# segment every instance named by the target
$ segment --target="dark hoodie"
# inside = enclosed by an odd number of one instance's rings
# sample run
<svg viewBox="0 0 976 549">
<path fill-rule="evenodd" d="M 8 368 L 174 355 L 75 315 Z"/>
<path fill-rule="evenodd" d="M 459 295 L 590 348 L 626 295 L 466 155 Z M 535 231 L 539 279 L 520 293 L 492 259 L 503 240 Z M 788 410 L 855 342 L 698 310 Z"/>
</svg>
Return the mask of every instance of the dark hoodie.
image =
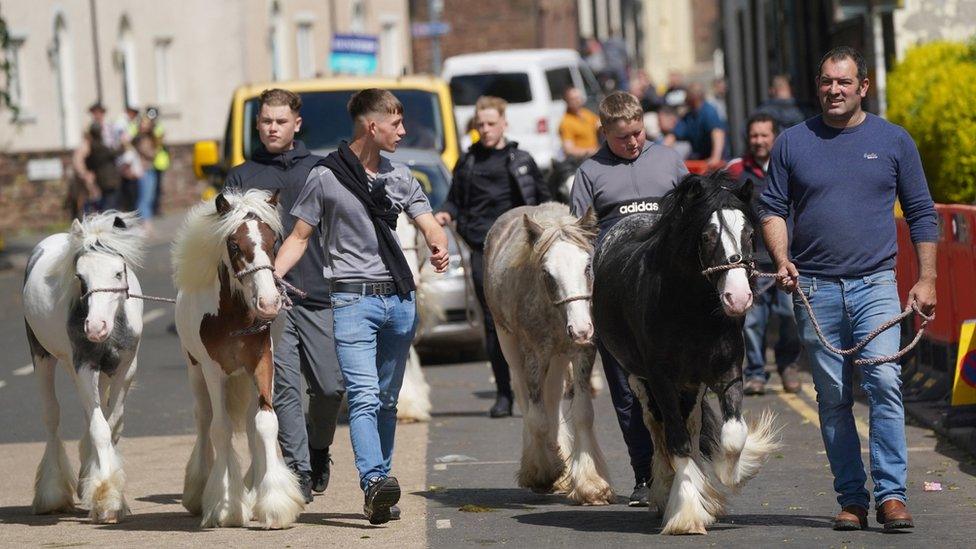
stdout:
<svg viewBox="0 0 976 549">
<path fill-rule="evenodd" d="M 255 189 L 271 191 L 280 190 L 279 202 L 282 213 L 283 238 L 287 238 L 293 229 L 297 219 L 289 213 L 305 184 L 311 169 L 324 159 L 320 156 L 311 154 L 301 141 L 295 140 L 293 149 L 279 154 L 271 154 L 262 144 L 252 155 L 251 159 L 231 170 L 226 179 L 224 188 L 230 190 L 245 190 Z M 330 286 L 323 273 L 324 251 L 320 245 L 310 245 L 300 260 L 285 276 L 285 280 L 308 294 L 304 300 L 290 293 L 295 304 L 313 309 L 330 307 Z M 316 225 L 311 241 L 316 243 L 321 241 L 321 229 Z"/>
</svg>

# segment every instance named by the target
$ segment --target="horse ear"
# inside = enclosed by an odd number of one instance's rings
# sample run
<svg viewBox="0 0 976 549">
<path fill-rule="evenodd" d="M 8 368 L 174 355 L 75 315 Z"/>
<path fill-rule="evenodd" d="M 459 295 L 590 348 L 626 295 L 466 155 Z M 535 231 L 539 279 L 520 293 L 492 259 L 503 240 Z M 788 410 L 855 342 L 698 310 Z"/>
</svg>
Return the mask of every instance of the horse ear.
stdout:
<svg viewBox="0 0 976 549">
<path fill-rule="evenodd" d="M 215 204 L 217 213 L 222 216 L 226 214 L 231 211 L 231 205 L 223 195 L 224 194 L 218 194 L 215 199 Z"/>
<path fill-rule="evenodd" d="M 746 204 L 750 204 L 753 198 L 754 184 L 752 178 L 747 178 L 739 187 L 735 192 L 736 196 Z"/>
<path fill-rule="evenodd" d="M 596 232 L 598 228 L 598 219 L 592 206 L 589 206 L 584 214 L 577 223 L 578 226 L 584 230 Z"/>
<path fill-rule="evenodd" d="M 82 224 L 77 218 L 73 220 L 71 227 L 70 234 L 73 236 L 81 236 L 83 229 Z"/>
<path fill-rule="evenodd" d="M 529 236 L 530 242 L 535 242 L 542 234 L 543 230 L 542 226 L 530 218 L 527 214 L 523 214 L 523 222 L 526 230 Z"/>
<path fill-rule="evenodd" d="M 114 220 L 113 221 L 113 227 L 117 229 L 126 229 L 127 227 L 123 219 L 119 216 L 115 216 Z"/>
<path fill-rule="evenodd" d="M 268 200 L 267 202 L 272 206 L 276 207 L 279 203 L 280 189 L 276 189 L 272 195 Z"/>
</svg>

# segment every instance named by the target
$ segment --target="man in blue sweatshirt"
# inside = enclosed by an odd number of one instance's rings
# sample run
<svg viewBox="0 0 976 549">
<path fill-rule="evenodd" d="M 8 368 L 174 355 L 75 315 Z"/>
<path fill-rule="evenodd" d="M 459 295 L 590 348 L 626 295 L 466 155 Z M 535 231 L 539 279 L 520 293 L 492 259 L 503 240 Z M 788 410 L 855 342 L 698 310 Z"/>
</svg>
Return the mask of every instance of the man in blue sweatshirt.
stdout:
<svg viewBox="0 0 976 549">
<path fill-rule="evenodd" d="M 902 310 L 893 271 L 897 249 L 894 207 L 896 196 L 904 212 L 919 260 L 920 277 L 907 297 L 925 314 L 933 313 L 936 303 L 936 216 L 917 149 L 907 131 L 861 109 L 869 84 L 863 56 L 850 47 L 838 47 L 827 53 L 821 61 L 817 82 L 822 114 L 786 130 L 775 142 L 770 161 L 767 185 L 760 199 L 765 241 L 778 270 L 780 287 L 790 292 L 797 287 L 807 296 L 826 339 L 836 348 L 850 347 Z M 801 336 L 812 366 L 823 438 L 841 510 L 832 523 L 836 530 L 866 529 L 870 500 L 853 413 L 853 359 L 889 356 L 899 349 L 900 335 L 897 325 L 874 339 L 859 353 L 847 358 L 829 351 L 817 337 L 813 321 L 798 296 L 794 296 L 794 307 Z M 899 364 L 887 362 L 859 370 L 870 408 L 869 456 L 878 522 L 886 529 L 912 528 L 914 522 L 906 507 L 907 451 Z M 793 240 L 788 247 L 786 216 L 794 217 Z"/>
</svg>

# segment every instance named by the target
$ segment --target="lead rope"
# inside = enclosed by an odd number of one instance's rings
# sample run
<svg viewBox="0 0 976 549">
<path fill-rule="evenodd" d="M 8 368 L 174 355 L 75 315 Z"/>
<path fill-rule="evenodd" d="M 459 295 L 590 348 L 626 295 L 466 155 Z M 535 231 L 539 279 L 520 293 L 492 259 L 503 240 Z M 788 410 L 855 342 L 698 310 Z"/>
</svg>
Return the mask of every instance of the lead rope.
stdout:
<svg viewBox="0 0 976 549">
<path fill-rule="evenodd" d="M 797 284 L 792 293 L 798 294 L 809 315 L 817 335 L 822 344 L 832 352 L 845 356 L 852 355 L 860 351 L 871 341 L 912 314 L 916 314 L 923 319 L 913 339 L 908 345 L 893 354 L 870 359 L 854 359 L 853 364 L 860 366 L 868 366 L 897 361 L 915 347 L 920 340 L 928 323 L 935 318 L 934 314 L 930 316 L 924 314 L 914 301 L 900 314 L 881 325 L 856 344 L 848 349 L 839 349 L 828 342 L 817 320 L 811 305 L 807 297 Z M 779 278 L 778 273 L 757 272 L 753 264 L 746 262 L 737 262 L 708 268 L 702 271 L 703 276 L 707 276 L 716 272 L 740 268 L 746 268 L 751 278 Z"/>
<path fill-rule="evenodd" d="M 294 304 L 287 292 L 290 290 L 302 298 L 307 297 L 307 293 L 297 288 L 275 274 L 274 269 L 271 265 L 263 265 L 243 270 L 235 273 L 235 277 L 240 281 L 245 277 L 262 270 L 270 270 L 278 289 L 283 302 L 282 308 L 286 310 L 292 309 Z M 248 327 L 230 332 L 230 336 L 234 337 L 252 335 L 266 331 L 273 324 L 274 318 L 256 323 Z"/>
<path fill-rule="evenodd" d="M 175 299 L 138 294 L 129 293 L 127 270 L 127 265 L 123 260 L 123 278 L 125 285 L 121 287 L 111 288 L 98 288 L 89 290 L 82 296 L 81 300 L 87 300 L 92 294 L 101 292 L 124 293 L 127 298 L 133 298 L 151 301 L 170 303 L 175 303 Z"/>
</svg>

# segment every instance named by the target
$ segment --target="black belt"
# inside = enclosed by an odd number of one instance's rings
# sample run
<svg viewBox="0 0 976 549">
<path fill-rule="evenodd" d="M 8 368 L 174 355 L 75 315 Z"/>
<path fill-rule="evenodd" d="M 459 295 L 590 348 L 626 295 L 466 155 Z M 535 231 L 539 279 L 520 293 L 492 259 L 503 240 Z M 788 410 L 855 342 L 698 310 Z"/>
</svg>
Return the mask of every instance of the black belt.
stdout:
<svg viewBox="0 0 976 549">
<path fill-rule="evenodd" d="M 332 292 L 339 292 L 378 296 L 392 295 L 397 294 L 397 289 L 395 283 L 391 281 L 369 282 L 344 282 L 334 281 L 332 284 Z"/>
</svg>

